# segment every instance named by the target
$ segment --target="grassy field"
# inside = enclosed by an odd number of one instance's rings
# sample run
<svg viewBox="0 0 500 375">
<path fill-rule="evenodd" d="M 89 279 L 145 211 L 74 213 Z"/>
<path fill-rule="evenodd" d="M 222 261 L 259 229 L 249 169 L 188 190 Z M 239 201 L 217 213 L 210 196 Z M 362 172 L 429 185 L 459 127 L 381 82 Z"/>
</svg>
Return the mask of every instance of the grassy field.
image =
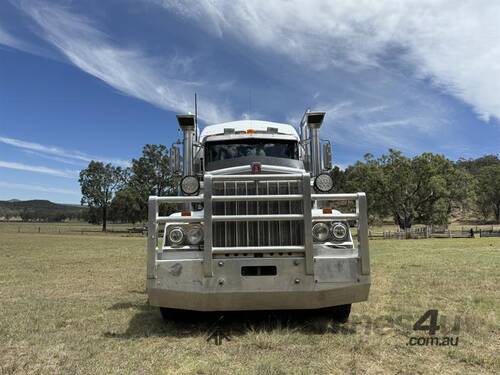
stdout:
<svg viewBox="0 0 500 375">
<path fill-rule="evenodd" d="M 354 305 L 350 322 L 343 325 L 334 324 L 326 317 L 307 315 L 227 315 L 218 326 L 232 338 L 218 346 L 206 340 L 216 317 L 202 315 L 189 322 L 163 322 L 157 310 L 148 306 L 144 289 L 145 267 L 145 239 L 140 237 L 59 234 L 17 233 L 0 226 L 0 374 L 107 373 L 164 373 L 211 374 L 228 373 L 280 374 L 291 373 L 499 373 L 500 319 L 500 238 L 372 241 L 372 288 L 369 301 Z M 413 333 L 412 324 L 430 308 L 439 310 L 441 329 L 437 336 L 445 335 L 456 318 L 461 322 L 457 347 L 415 346 L 407 345 Z"/>
</svg>

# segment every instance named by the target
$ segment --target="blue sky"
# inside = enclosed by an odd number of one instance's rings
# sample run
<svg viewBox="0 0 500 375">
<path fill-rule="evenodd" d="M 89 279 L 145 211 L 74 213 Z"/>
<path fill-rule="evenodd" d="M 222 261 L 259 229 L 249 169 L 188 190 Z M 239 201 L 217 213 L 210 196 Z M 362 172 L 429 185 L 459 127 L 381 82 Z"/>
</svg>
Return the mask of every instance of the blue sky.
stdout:
<svg viewBox="0 0 500 375">
<path fill-rule="evenodd" d="M 500 153 L 500 5 L 499 1 L 391 0 L 374 2 L 366 0 L 320 1 L 206 1 L 186 2 L 163 0 L 2 1 L 0 8 L 0 199 L 48 199 L 58 202 L 78 203 L 80 198 L 77 174 L 92 158 L 124 166 L 141 153 L 142 146 L 147 143 L 171 144 L 177 137 L 176 113 L 193 110 L 193 93 L 198 92 L 200 117 L 204 124 L 246 118 L 264 119 L 297 124 L 305 108 L 328 111 L 322 135 L 333 142 L 335 163 L 343 167 L 359 159 L 368 152 L 378 155 L 390 148 L 397 148 L 410 155 L 428 151 L 444 154 L 453 159 Z"/>
</svg>

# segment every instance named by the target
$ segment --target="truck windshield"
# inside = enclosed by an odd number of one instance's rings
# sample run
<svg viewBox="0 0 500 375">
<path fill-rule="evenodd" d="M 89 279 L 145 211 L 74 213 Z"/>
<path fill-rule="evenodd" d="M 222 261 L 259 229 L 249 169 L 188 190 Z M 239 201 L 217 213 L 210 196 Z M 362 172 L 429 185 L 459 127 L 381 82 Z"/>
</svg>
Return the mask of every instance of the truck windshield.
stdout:
<svg viewBox="0 0 500 375">
<path fill-rule="evenodd" d="M 206 161 L 211 162 L 230 159 L 234 159 L 249 156 L 262 156 L 283 158 L 299 160 L 297 141 L 281 140 L 259 139 L 242 139 L 240 140 L 233 140 L 209 142 L 205 143 L 206 157 Z"/>
</svg>

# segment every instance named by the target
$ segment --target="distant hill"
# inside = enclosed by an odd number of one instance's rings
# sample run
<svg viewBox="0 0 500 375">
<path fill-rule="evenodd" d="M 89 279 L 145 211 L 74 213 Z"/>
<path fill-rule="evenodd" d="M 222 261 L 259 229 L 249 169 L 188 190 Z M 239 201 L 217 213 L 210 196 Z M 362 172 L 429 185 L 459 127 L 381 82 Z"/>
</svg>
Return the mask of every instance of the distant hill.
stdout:
<svg viewBox="0 0 500 375">
<path fill-rule="evenodd" d="M 0 201 L 0 217 L 4 220 L 42 221 L 63 221 L 69 219 L 82 219 L 85 209 L 87 208 L 76 205 L 55 203 L 47 200 L 31 200 L 23 201 L 15 199 L 13 199 L 6 201 Z"/>
</svg>

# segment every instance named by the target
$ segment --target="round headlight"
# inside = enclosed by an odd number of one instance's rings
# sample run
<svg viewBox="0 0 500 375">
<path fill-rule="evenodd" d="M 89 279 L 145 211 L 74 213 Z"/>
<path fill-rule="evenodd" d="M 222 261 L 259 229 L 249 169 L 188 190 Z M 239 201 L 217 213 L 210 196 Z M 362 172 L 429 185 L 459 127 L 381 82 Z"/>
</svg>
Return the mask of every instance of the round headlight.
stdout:
<svg viewBox="0 0 500 375">
<path fill-rule="evenodd" d="M 191 176 L 187 176 L 183 177 L 180 183 L 180 187 L 182 192 L 187 195 L 192 195 L 197 194 L 200 188 L 200 183 L 197 177 L 195 176 L 189 175 Z"/>
<path fill-rule="evenodd" d="M 315 223 L 312 229 L 312 234 L 315 240 L 319 242 L 325 242 L 328 238 L 330 234 L 328 225 L 324 223 Z"/>
<path fill-rule="evenodd" d="M 184 239 L 184 234 L 183 230 L 179 227 L 176 227 L 169 231 L 169 239 L 170 243 L 174 245 L 178 245 L 182 243 Z"/>
<path fill-rule="evenodd" d="M 343 223 L 333 223 L 331 231 L 333 236 L 335 240 L 346 240 L 348 235 L 348 230 L 347 226 Z"/>
<path fill-rule="evenodd" d="M 197 245 L 203 240 L 203 230 L 201 226 L 199 225 L 191 225 L 188 229 L 186 234 L 187 240 L 190 244 Z"/>
<path fill-rule="evenodd" d="M 328 174 L 326 173 L 322 173 L 317 176 L 314 181 L 314 186 L 318 191 L 323 192 L 328 192 L 332 190 L 333 188 L 333 181 L 332 177 Z"/>
</svg>

